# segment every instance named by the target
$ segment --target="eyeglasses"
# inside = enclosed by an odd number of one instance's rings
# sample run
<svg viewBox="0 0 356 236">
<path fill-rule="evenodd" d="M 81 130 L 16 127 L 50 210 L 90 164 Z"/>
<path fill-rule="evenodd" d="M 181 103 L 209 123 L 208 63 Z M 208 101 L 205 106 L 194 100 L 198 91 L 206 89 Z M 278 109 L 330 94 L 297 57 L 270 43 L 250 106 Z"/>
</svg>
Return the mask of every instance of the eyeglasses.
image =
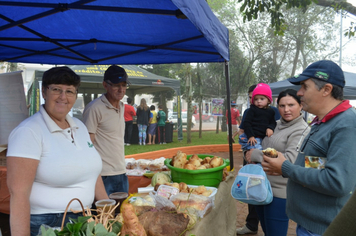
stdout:
<svg viewBox="0 0 356 236">
<path fill-rule="evenodd" d="M 106 81 L 105 82 L 115 90 L 118 90 L 120 88 L 125 88 L 125 89 L 129 88 L 129 84 L 127 83 L 124 85 L 120 83 L 115 85 L 110 82 Z"/>
<path fill-rule="evenodd" d="M 74 90 L 68 89 L 64 91 L 63 89 L 56 87 L 51 87 L 47 86 L 47 87 L 52 94 L 56 95 L 60 95 L 64 92 L 67 97 L 72 97 L 76 96 L 77 92 L 78 91 Z"/>
</svg>

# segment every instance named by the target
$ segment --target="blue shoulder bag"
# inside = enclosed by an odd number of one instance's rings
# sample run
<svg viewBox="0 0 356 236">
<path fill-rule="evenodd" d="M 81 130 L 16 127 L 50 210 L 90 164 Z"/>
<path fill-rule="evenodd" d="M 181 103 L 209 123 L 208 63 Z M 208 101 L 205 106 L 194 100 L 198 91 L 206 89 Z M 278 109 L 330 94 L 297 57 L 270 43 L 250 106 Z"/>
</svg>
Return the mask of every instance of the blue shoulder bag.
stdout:
<svg viewBox="0 0 356 236">
<path fill-rule="evenodd" d="M 273 195 L 271 186 L 269 181 L 261 165 L 259 164 L 249 164 L 242 167 L 239 171 L 236 177 L 231 189 L 231 193 L 232 197 L 242 202 L 247 203 L 253 205 L 265 205 L 271 203 L 273 199 Z"/>
</svg>

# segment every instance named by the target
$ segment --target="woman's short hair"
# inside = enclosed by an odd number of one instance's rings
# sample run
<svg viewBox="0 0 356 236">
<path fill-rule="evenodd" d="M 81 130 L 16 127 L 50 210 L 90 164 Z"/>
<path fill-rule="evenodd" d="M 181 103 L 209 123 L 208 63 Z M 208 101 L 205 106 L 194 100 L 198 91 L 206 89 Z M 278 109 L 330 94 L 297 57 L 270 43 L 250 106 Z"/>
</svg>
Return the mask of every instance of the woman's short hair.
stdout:
<svg viewBox="0 0 356 236">
<path fill-rule="evenodd" d="M 331 92 L 331 96 L 337 100 L 343 100 L 343 88 L 340 86 L 332 84 L 333 88 Z M 313 78 L 310 78 L 314 83 L 318 91 L 320 91 L 328 82 Z"/>
<path fill-rule="evenodd" d="M 300 105 L 301 103 L 301 101 L 299 96 L 297 96 L 297 91 L 293 89 L 287 89 L 281 92 L 280 93 L 277 99 L 277 104 L 279 104 L 279 102 L 283 97 L 290 96 L 294 98 Z"/>
<path fill-rule="evenodd" d="M 42 78 L 42 86 L 46 88 L 48 85 L 55 84 L 73 85 L 74 87 L 78 88 L 80 84 L 80 76 L 76 74 L 73 70 L 66 66 L 61 66 L 63 67 L 54 67 L 44 72 Z"/>
</svg>

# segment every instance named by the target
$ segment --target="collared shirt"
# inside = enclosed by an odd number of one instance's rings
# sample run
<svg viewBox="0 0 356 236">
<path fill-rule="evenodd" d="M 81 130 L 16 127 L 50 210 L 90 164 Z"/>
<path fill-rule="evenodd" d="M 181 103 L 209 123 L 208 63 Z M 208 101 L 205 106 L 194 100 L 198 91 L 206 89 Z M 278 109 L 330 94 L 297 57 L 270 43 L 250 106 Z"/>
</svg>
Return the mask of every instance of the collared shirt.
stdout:
<svg viewBox="0 0 356 236">
<path fill-rule="evenodd" d="M 321 119 L 320 121 L 318 117 L 316 117 L 314 118 L 310 125 L 312 126 L 313 125 L 322 123 L 326 122 L 334 117 L 340 113 L 341 113 L 352 107 L 349 102 L 349 100 L 343 100 L 339 105 L 334 108 Z"/>
</svg>

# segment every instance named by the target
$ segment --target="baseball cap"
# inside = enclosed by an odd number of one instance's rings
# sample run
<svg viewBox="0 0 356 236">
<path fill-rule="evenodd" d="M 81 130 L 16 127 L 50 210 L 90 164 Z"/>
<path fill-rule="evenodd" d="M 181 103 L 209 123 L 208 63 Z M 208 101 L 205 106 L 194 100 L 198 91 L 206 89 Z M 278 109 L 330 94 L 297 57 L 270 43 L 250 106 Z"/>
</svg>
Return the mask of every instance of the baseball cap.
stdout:
<svg viewBox="0 0 356 236">
<path fill-rule="evenodd" d="M 236 106 L 236 102 L 235 101 L 231 101 L 231 105 L 234 106 Z"/>
<path fill-rule="evenodd" d="M 126 71 L 121 67 L 116 65 L 112 65 L 105 71 L 104 76 L 104 81 L 109 81 L 113 84 L 117 84 L 121 82 L 128 82 L 128 77 Z"/>
<path fill-rule="evenodd" d="M 345 81 L 344 74 L 342 70 L 337 64 L 332 61 L 328 60 L 322 60 L 313 63 L 306 68 L 301 74 L 295 76 L 288 79 L 289 82 L 293 84 L 298 85 L 303 81 L 312 78 L 318 79 L 334 85 L 337 85 L 343 88 L 345 85 Z"/>
</svg>

